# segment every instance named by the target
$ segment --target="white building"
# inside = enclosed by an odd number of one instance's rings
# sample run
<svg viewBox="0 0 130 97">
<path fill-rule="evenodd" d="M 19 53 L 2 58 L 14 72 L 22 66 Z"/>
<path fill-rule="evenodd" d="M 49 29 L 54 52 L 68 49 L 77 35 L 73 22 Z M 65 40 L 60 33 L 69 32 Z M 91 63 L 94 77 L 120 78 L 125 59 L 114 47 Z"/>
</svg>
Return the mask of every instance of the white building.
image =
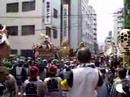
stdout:
<svg viewBox="0 0 130 97">
<path fill-rule="evenodd" d="M 97 45 L 97 35 L 96 30 L 97 32 L 96 28 L 97 30 L 96 14 L 94 8 L 91 6 L 87 4 L 89 3 L 85 1 L 87 0 L 82 0 L 82 4 L 81 8 L 82 14 L 82 33 L 81 40 L 85 42 L 89 47 L 94 54 L 94 50 L 95 48 L 94 47 L 96 43 Z"/>
<path fill-rule="evenodd" d="M 70 23 L 71 27 L 70 35 L 71 39 L 70 38 L 71 42 L 70 40 L 71 44 L 71 47 L 76 48 L 77 48 L 80 42 L 82 41 L 86 42 L 86 43 L 93 52 L 94 50 L 94 44 L 95 40 L 97 43 L 96 24 L 97 26 L 96 21 L 96 14 L 94 8 L 92 6 L 88 5 L 88 0 L 71 0 L 71 25 Z"/>
<path fill-rule="evenodd" d="M 117 46 L 117 37 L 118 33 L 122 30 L 124 26 L 123 27 L 124 21 L 123 12 L 124 14 L 123 8 L 121 8 L 117 10 L 114 14 L 114 31 L 113 29 L 114 33 L 114 41 Z"/>
<path fill-rule="evenodd" d="M 109 31 L 109 33 L 105 40 L 105 51 L 111 47 L 113 42 L 112 31 Z"/>
<path fill-rule="evenodd" d="M 91 48 L 92 52 L 95 53 L 97 53 L 94 51 L 98 51 L 97 48 L 97 21 L 96 17 L 97 17 L 95 10 L 92 6 L 89 5 L 89 19 L 88 17 L 89 25 L 88 27 L 89 31 L 88 33 L 89 37 L 87 39 L 89 40 L 86 40 L 90 42 L 88 43 L 90 48 Z"/>
<path fill-rule="evenodd" d="M 60 45 L 59 40 L 60 35 L 59 34 L 60 25 L 59 21 L 60 11 L 60 0 L 52 0 L 51 5 L 53 4 L 53 6 L 51 6 L 51 12 L 49 15 L 51 16 L 51 24 L 47 24 L 44 27 L 45 23 L 44 25 L 46 19 L 45 18 L 46 14 L 45 13 L 45 4 L 46 0 L 5 0 L 1 0 L 0 3 L 1 9 L 0 7 L 1 16 L 0 14 L 1 20 L 0 18 L 0 23 L 3 24 L 7 25 L 7 28 L 9 32 L 9 39 L 11 44 L 12 52 L 13 53 L 15 53 L 23 55 L 30 55 L 32 52 L 32 47 L 34 42 L 35 44 L 41 32 L 45 33 L 49 35 L 50 33 L 52 42 L 56 44 L 58 46 Z M 51 27 L 51 31 L 49 34 L 47 26 L 49 26 Z M 47 0 L 48 1 L 50 1 L 51 0 Z"/>
<path fill-rule="evenodd" d="M 54 45 L 59 47 L 61 43 L 60 39 L 61 31 L 61 0 L 44 0 L 44 11 L 43 9 L 44 15 L 44 23 L 43 21 L 44 25 L 45 33 L 49 36 L 51 40 Z"/>
<path fill-rule="evenodd" d="M 79 44 L 81 41 L 82 27 L 82 16 L 81 5 L 81 1 L 83 0 L 71 0 L 71 10 L 70 14 L 71 12 L 70 20 L 71 18 L 70 29 L 71 27 L 70 32 L 70 38 L 71 36 L 70 40 L 70 44 L 72 48 L 77 48 Z M 88 0 L 85 1 L 87 2 Z"/>
</svg>

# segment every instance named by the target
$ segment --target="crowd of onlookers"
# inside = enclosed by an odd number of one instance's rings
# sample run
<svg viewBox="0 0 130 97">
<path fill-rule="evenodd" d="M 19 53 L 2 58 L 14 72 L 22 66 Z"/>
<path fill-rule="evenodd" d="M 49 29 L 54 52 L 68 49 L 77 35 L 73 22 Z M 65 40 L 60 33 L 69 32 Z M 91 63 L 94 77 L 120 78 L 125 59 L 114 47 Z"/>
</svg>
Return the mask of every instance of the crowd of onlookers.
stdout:
<svg viewBox="0 0 130 97">
<path fill-rule="evenodd" d="M 130 68 L 127 68 L 130 64 L 126 65 L 127 67 L 123 66 L 121 58 L 113 57 L 107 57 L 100 55 L 97 57 L 92 57 L 91 53 L 89 49 L 84 43 L 76 50 L 75 55 L 72 56 L 72 58 L 56 59 L 48 60 L 40 58 L 35 58 L 27 57 L 13 58 L 9 60 L 3 60 L 3 59 L 8 57 L 10 53 L 10 46 L 8 41 L 8 37 L 6 27 L 5 25 L 0 24 L 0 97 L 129 97 L 130 95 Z"/>
<path fill-rule="evenodd" d="M 1 97 L 52 97 L 74 97 L 70 95 L 71 94 L 76 94 L 75 92 L 71 90 L 71 87 L 68 88 L 61 86 L 61 82 L 65 84 L 66 78 L 71 75 L 70 73 L 72 69 L 85 67 L 96 69 L 100 72 L 100 76 L 98 77 L 98 83 L 100 88 L 96 87 L 97 93 L 97 97 L 129 97 L 130 93 L 130 84 L 129 80 L 130 76 L 130 72 L 129 69 L 125 68 L 120 65 L 121 62 L 116 59 L 117 60 L 112 60 L 108 63 L 105 62 L 101 63 L 100 60 L 94 59 L 94 58 L 90 60 L 89 65 L 91 66 L 86 66 L 86 64 L 79 64 L 82 63 L 80 62 L 75 58 L 71 58 L 71 60 L 67 59 L 60 59 L 62 60 L 54 59 L 50 61 L 49 61 L 45 59 L 39 58 L 35 60 L 30 57 L 26 58 L 23 57 L 19 58 L 11 59 L 10 62 L 1 62 L 0 71 L 0 93 Z M 68 79 L 70 82 L 70 84 L 73 80 L 73 87 L 76 88 L 83 88 L 83 90 L 89 91 L 88 88 L 91 89 L 93 84 L 94 87 L 94 81 L 92 85 L 87 78 L 86 82 L 86 84 L 88 80 L 88 84 L 81 85 L 81 87 L 76 87 L 75 83 L 77 84 L 74 80 L 74 75 L 75 73 L 77 78 L 78 76 L 78 79 L 82 79 L 82 72 L 79 70 L 81 72 L 81 75 L 76 74 L 77 69 L 73 71 L 73 75 Z M 94 96 L 81 96 L 84 97 L 96 97 Z M 90 80 L 93 76 L 94 77 L 96 78 L 96 76 L 91 75 Z M 84 85 L 87 85 L 86 88 L 84 88 Z M 7 91 L 6 87 L 10 89 Z M 83 63 L 89 63 L 87 62 L 82 62 Z M 77 96 L 74 96 L 77 97 L 79 97 L 77 93 Z M 72 91 L 70 93 L 67 91 Z M 7 63 L 9 64 L 11 65 L 7 65 Z M 6 67 L 4 66 L 2 65 L 6 65 Z M 89 93 L 88 91 L 88 95 L 90 95 Z M 78 59 L 81 60 L 83 59 Z M 81 94 L 84 95 L 86 94 Z"/>
</svg>

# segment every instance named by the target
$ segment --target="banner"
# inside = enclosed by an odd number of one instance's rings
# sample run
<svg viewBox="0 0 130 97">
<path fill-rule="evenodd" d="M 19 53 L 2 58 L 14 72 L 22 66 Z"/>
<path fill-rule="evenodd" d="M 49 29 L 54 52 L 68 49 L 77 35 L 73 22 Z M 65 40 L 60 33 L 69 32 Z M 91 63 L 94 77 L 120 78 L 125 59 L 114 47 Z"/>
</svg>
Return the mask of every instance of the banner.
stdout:
<svg viewBox="0 0 130 97">
<path fill-rule="evenodd" d="M 69 29 L 68 26 L 69 28 L 68 19 L 69 19 L 68 16 L 68 10 L 69 12 L 68 8 L 68 4 L 64 4 L 63 7 L 63 39 L 68 39 L 68 33 Z"/>
<path fill-rule="evenodd" d="M 43 23 L 47 24 L 51 24 L 52 13 L 52 9 L 51 0 L 45 0 L 45 6 L 44 10 L 45 8 L 44 13 L 45 17 L 44 18 L 45 22 Z"/>
</svg>

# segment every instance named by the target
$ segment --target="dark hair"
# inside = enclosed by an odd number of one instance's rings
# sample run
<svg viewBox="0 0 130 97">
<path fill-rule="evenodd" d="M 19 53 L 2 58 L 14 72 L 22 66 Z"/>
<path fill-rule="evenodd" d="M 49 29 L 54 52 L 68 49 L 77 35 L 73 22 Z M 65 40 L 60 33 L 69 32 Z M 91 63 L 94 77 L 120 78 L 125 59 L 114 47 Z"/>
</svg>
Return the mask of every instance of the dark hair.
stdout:
<svg viewBox="0 0 130 97">
<path fill-rule="evenodd" d="M 85 63 L 90 62 L 91 57 L 91 53 L 89 49 L 90 48 L 85 47 L 81 47 L 78 51 L 77 53 L 77 57 L 80 63 Z"/>
<path fill-rule="evenodd" d="M 119 78 L 124 79 L 126 76 L 127 70 L 125 68 L 121 68 L 118 70 Z"/>
<path fill-rule="evenodd" d="M 130 68 L 128 71 L 128 75 L 130 75 Z"/>
<path fill-rule="evenodd" d="M 1 23 L 0 25 L 0 30 L 4 29 L 3 28 L 3 25 Z"/>
<path fill-rule="evenodd" d="M 4 47 L 5 45 L 6 47 L 6 42 L 4 40 L 4 42 L 0 44 L 0 48 Z"/>
</svg>

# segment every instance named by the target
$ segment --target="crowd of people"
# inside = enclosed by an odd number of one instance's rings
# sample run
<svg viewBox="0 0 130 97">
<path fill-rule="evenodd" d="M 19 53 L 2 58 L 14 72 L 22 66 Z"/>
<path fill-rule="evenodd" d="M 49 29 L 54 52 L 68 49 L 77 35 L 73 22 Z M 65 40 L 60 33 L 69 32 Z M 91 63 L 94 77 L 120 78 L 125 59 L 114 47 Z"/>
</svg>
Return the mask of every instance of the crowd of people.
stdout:
<svg viewBox="0 0 130 97">
<path fill-rule="evenodd" d="M 91 57 L 91 53 L 87 47 L 83 47 L 78 50 L 77 55 L 75 58 L 58 60 L 59 59 L 54 59 L 50 61 L 46 60 L 47 59 L 37 58 L 35 61 L 33 58 L 29 57 L 23 57 L 15 58 L 11 60 L 11 66 L 7 67 L 5 67 L 4 63 L 1 62 L 0 71 L 0 95 L 4 95 L 1 97 L 129 97 L 130 91 L 130 78 L 130 73 L 129 69 L 122 67 L 121 62 L 118 60 L 112 60 L 108 63 L 106 62 L 100 63 L 103 61 L 95 59 Z"/>
<path fill-rule="evenodd" d="M 9 56 L 9 51 L 10 47 L 7 42 L 7 38 L 6 33 L 3 32 L 6 31 L 4 27 L 0 28 L 1 39 L 0 42 L 0 56 L 1 60 L 0 67 L 0 97 L 129 97 L 130 93 L 130 72 L 129 68 L 124 68 L 121 62 L 122 61 L 115 58 L 114 60 L 107 58 L 99 56 L 99 58 L 92 58 L 91 53 L 91 52 L 87 46 L 84 46 L 78 49 L 76 54 L 75 57 L 71 58 L 55 59 L 49 60 L 41 58 L 34 59 L 30 57 L 25 57 L 15 58 L 10 60 L 12 66 L 8 67 L 7 68 L 2 60 L 8 56 Z"/>
</svg>

